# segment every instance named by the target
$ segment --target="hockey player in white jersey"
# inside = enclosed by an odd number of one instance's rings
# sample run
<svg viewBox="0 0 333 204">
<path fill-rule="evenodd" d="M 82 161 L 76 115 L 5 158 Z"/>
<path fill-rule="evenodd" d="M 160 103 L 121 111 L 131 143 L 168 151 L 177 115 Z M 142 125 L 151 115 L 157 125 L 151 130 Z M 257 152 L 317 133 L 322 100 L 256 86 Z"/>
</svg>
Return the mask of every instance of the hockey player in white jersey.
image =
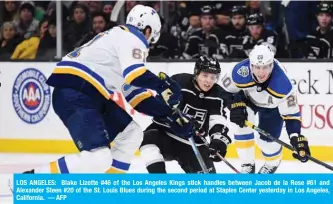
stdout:
<svg viewBox="0 0 333 204">
<path fill-rule="evenodd" d="M 245 119 L 254 122 L 256 112 L 260 120 L 258 126 L 275 137 L 279 139 L 284 121 L 286 125 L 286 130 L 289 136 L 291 145 L 296 149 L 297 153 L 293 153 L 294 157 L 303 162 L 309 161 L 306 155 L 310 155 L 310 151 L 307 138 L 301 134 L 301 116 L 297 100 L 296 92 L 283 67 L 278 60 L 274 59 L 274 54 L 268 46 L 264 45 L 257 45 L 251 52 L 248 59 L 242 61 L 235 65 L 231 72 L 226 74 L 221 80 L 221 85 L 230 92 L 235 93 L 233 101 L 230 105 L 230 118 L 232 130 L 234 134 L 236 147 L 239 157 L 242 162 L 242 173 L 255 173 L 255 139 L 253 131 L 245 126 Z M 265 159 L 265 163 L 260 169 L 258 173 L 263 174 L 273 173 L 277 170 L 282 158 L 282 146 L 260 134 L 257 143 Z"/>
<path fill-rule="evenodd" d="M 159 78 L 148 70 L 145 66 L 149 43 L 154 43 L 159 39 L 161 26 L 159 17 L 155 10 L 147 6 L 137 5 L 128 13 L 126 25 L 115 27 L 98 35 L 88 43 L 68 54 L 57 64 L 52 74 L 47 80 L 47 84 L 54 87 L 52 101 L 54 110 L 68 130 L 76 146 L 80 153 L 66 156 L 50 163 L 24 173 L 117 173 L 126 172 L 130 166 L 130 160 L 142 142 L 143 133 L 140 127 L 127 112 L 110 99 L 113 93 L 131 88 L 134 92 L 126 96 L 132 106 L 140 106 L 139 110 L 148 115 L 161 117 L 170 116 L 174 121 L 170 122 L 192 130 L 191 124 L 179 124 L 175 122 L 181 116 L 172 114 L 171 107 L 178 104 L 181 96 L 179 85 L 163 74 Z M 155 90 L 160 97 L 153 97 L 146 89 Z M 115 141 L 115 146 L 111 148 L 110 143 Z M 141 94 L 135 94 L 137 89 Z"/>
</svg>

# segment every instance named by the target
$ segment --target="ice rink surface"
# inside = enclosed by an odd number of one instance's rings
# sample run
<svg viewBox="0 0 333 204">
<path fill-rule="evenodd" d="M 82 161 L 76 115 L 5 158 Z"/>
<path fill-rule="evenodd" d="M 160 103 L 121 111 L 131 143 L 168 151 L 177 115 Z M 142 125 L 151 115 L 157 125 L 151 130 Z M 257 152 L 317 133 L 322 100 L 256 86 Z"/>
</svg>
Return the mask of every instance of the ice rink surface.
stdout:
<svg viewBox="0 0 333 204">
<path fill-rule="evenodd" d="M 57 159 L 64 155 L 40 155 L 18 154 L 0 154 L 0 204 L 13 204 L 10 188 L 9 190 L 8 183 L 9 179 L 11 178 L 13 173 L 19 173 L 25 170 L 32 168 L 41 164 L 47 163 L 53 160 Z M 333 173 L 333 172 L 310 161 L 306 163 L 302 163 L 295 160 L 296 161 L 282 161 L 280 166 L 276 173 Z M 129 172 L 132 173 L 147 173 L 145 166 L 143 162 L 140 157 L 135 157 L 132 162 Z M 176 162 L 167 162 L 167 169 L 168 173 L 184 173 L 181 169 Z M 215 164 L 218 173 L 234 173 L 225 163 L 221 162 Z M 237 168 L 240 169 L 240 162 L 234 159 L 227 160 Z M 260 160 L 256 160 L 256 168 L 258 171 L 262 164 L 263 166 L 264 161 Z M 328 164 L 333 165 L 333 162 Z"/>
</svg>

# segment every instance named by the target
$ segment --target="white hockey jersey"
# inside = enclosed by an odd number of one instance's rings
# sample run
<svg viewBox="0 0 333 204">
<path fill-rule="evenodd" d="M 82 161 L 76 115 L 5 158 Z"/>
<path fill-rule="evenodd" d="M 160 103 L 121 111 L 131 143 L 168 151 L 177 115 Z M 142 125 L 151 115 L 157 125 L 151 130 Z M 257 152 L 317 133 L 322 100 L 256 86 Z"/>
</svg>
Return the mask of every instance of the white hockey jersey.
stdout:
<svg viewBox="0 0 333 204">
<path fill-rule="evenodd" d="M 62 58 L 62 61 L 58 63 L 48 81 L 48 85 L 61 86 L 65 83 L 67 87 L 78 88 L 82 85 L 82 81 L 90 83 L 94 87 L 106 98 L 108 99 L 113 92 L 117 91 L 121 92 L 121 88 L 125 83 L 129 84 L 135 79 L 146 72 L 145 63 L 148 52 L 148 43 L 143 34 L 136 28 L 129 25 L 124 26 L 118 26 L 97 35 L 90 41 Z M 89 92 L 88 87 L 86 92 Z"/>
<path fill-rule="evenodd" d="M 225 72 L 221 78 L 219 84 L 226 90 L 233 93 L 237 93 L 241 90 L 243 90 L 246 97 L 256 106 L 264 108 L 278 108 L 281 115 L 283 119 L 288 120 L 300 120 L 300 116 L 301 118 L 299 107 L 297 103 L 296 89 L 294 87 L 288 77 L 286 71 L 279 62 L 278 60 L 274 60 L 274 66 L 269 80 L 266 87 L 261 90 L 261 87 L 257 85 L 252 76 L 252 75 L 248 58 L 236 64 L 232 69 Z"/>
</svg>

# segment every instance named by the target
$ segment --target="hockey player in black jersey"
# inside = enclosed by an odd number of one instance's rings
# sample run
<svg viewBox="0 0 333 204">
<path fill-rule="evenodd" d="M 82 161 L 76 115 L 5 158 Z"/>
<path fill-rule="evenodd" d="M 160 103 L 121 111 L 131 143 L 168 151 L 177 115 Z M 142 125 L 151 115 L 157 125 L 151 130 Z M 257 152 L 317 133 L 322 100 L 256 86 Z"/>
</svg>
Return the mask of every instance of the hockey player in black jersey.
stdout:
<svg viewBox="0 0 333 204">
<path fill-rule="evenodd" d="M 317 16 L 318 26 L 315 30 L 311 31 L 309 35 L 306 36 L 306 40 L 303 47 L 302 46 L 302 51 L 304 58 L 313 59 L 325 58 L 329 58 L 332 56 L 331 49 L 333 42 L 333 36 L 332 19 L 333 9 L 331 5 L 325 2 L 321 2 L 323 3 L 318 4 L 316 14 Z"/>
<path fill-rule="evenodd" d="M 224 91 L 220 86 L 216 84 L 221 71 L 218 60 L 204 56 L 200 56 L 195 65 L 194 74 L 189 74 L 185 73 L 172 76 L 171 79 L 179 83 L 181 87 L 183 98 L 178 107 L 181 111 L 192 119 L 196 125 L 196 132 L 194 139 L 210 173 L 216 173 L 213 161 L 220 161 L 220 158 L 215 154 L 217 152 L 224 157 L 226 154 L 228 145 L 232 142 L 228 135 L 228 129 L 226 125 L 226 116 L 224 110 L 230 93 Z M 149 173 L 166 173 L 165 161 L 169 161 L 176 160 L 186 173 L 202 173 L 202 170 L 188 140 L 187 139 L 175 134 L 173 129 L 165 123 L 166 119 L 154 117 L 152 123 L 144 132 L 144 138 L 140 148 L 140 155 L 144 160 Z M 204 143 L 202 138 L 209 136 L 211 141 L 209 147 Z"/>
<path fill-rule="evenodd" d="M 226 58 L 228 55 L 228 50 L 225 41 L 225 33 L 216 27 L 214 16 L 214 11 L 212 7 L 208 5 L 201 7 L 200 20 L 202 29 L 199 30 L 190 35 L 186 44 L 182 57 L 186 59 L 198 59 L 202 55 L 204 55 L 215 58 L 220 59 Z"/>
<path fill-rule="evenodd" d="M 249 52 L 253 49 L 255 45 L 266 44 L 266 45 L 270 45 L 270 48 L 274 50 L 275 54 L 276 53 L 276 49 L 278 42 L 278 36 L 276 32 L 274 31 L 269 30 L 265 29 L 265 23 L 263 15 L 260 13 L 256 13 L 249 15 L 247 18 L 247 24 L 248 34 L 244 38 L 243 44 L 244 52 L 245 55 L 242 57 L 248 57 Z"/>
<path fill-rule="evenodd" d="M 230 12 L 231 13 L 230 18 L 231 16 L 232 29 L 228 33 L 225 38 L 226 38 L 226 43 L 228 47 L 229 53 L 229 57 L 232 58 L 237 58 L 242 57 L 244 56 L 243 51 L 243 39 L 245 35 L 246 27 L 246 6 L 237 5 L 233 7 L 232 8 Z"/>
</svg>

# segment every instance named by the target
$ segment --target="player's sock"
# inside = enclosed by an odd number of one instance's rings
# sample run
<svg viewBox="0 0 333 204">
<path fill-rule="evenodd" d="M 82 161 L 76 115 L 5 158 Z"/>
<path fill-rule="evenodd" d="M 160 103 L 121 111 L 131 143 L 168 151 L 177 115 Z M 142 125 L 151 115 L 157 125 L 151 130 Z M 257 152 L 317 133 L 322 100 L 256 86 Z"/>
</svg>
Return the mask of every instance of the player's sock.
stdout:
<svg viewBox="0 0 333 204">
<path fill-rule="evenodd" d="M 113 159 L 111 167 L 106 171 L 106 173 L 113 174 L 122 174 L 127 172 L 130 166 L 130 163 L 123 162 L 115 159 Z"/>
<path fill-rule="evenodd" d="M 255 161 L 255 146 L 254 133 L 249 133 L 251 134 L 235 134 L 235 144 L 238 155 L 240 160 L 242 164 L 249 164 L 254 165 Z"/>
<path fill-rule="evenodd" d="M 147 166 L 147 169 L 149 173 L 167 173 L 166 170 L 165 162 L 155 162 L 157 163 L 153 163 Z"/>
<path fill-rule="evenodd" d="M 140 154 L 146 165 L 147 169 L 149 173 L 166 173 L 165 163 L 164 158 L 160 151 L 160 150 L 156 145 L 152 144 L 146 144 L 148 145 L 143 145 L 140 149 Z"/>
<path fill-rule="evenodd" d="M 37 173 L 55 173 L 55 174 L 59 173 L 63 174 L 70 173 L 105 173 L 110 167 L 112 163 L 112 158 L 110 149 L 106 147 L 96 149 L 89 151 L 83 151 L 77 154 L 70 155 L 62 157 L 57 160 L 45 165 L 35 168 L 34 172 Z"/>
<path fill-rule="evenodd" d="M 279 144 L 275 142 L 268 142 L 261 139 L 259 139 L 258 142 L 259 147 L 260 147 L 265 160 L 265 164 L 263 166 L 259 171 L 260 174 L 271 174 L 275 172 L 280 164 L 282 157 L 282 146 Z"/>
</svg>

